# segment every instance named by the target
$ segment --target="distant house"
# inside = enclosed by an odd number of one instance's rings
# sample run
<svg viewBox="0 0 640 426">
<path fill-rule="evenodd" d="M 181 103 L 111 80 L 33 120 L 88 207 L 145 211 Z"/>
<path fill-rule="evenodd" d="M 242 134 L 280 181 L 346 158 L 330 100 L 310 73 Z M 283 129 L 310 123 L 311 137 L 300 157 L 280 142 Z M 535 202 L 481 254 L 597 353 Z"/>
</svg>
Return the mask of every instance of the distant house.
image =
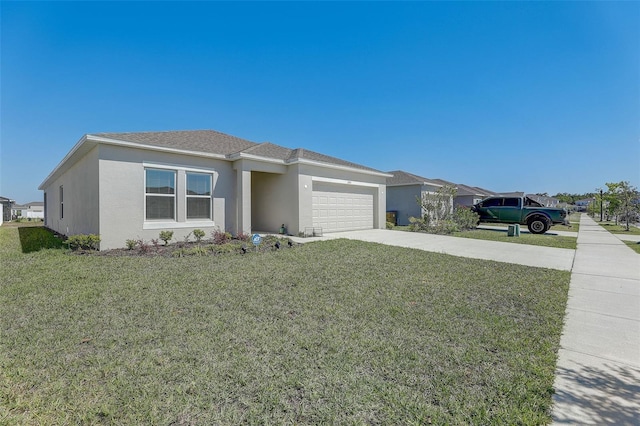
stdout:
<svg viewBox="0 0 640 426">
<path fill-rule="evenodd" d="M 12 218 L 15 219 L 23 218 L 34 219 L 44 219 L 44 202 L 31 202 L 23 205 L 14 204 L 12 208 Z"/>
<path fill-rule="evenodd" d="M 388 173 L 394 176 L 387 179 L 387 210 L 397 212 L 397 225 L 405 225 L 409 224 L 409 217 L 422 217 L 424 214 L 417 202 L 423 195 L 434 193 L 444 187 L 450 187 L 455 189 L 455 195 L 451 200 L 451 209 L 460 206 L 472 206 L 488 196 L 495 195 L 496 193 L 482 188 L 459 184 L 436 178 L 427 178 L 403 171 L 398 170 L 389 172 Z"/>
<path fill-rule="evenodd" d="M 581 207 L 586 207 L 595 202 L 595 198 L 586 198 L 588 199 L 583 199 L 575 201 L 574 205 Z"/>
<path fill-rule="evenodd" d="M 127 239 L 157 239 L 161 230 L 174 230 L 174 239 L 182 239 L 196 228 L 209 233 L 215 229 L 232 233 L 277 232 L 283 224 L 291 235 L 317 229 L 325 233 L 361 229 L 385 228 L 386 173 L 361 165 L 300 148 L 290 149 L 267 142 L 257 143 L 211 130 L 158 132 L 90 134 L 83 136 L 39 187 L 44 193 L 45 225 L 62 234 L 101 234 L 101 249 L 124 247 Z"/>
<path fill-rule="evenodd" d="M 388 174 L 393 176 L 388 177 L 386 182 L 387 188 L 387 194 L 386 199 L 387 211 L 391 212 L 395 217 L 397 225 L 409 225 L 409 217 L 422 217 L 425 213 L 421 208 L 418 202 L 423 195 L 435 193 L 445 185 L 430 179 L 399 170 L 388 172 Z"/>
<path fill-rule="evenodd" d="M 483 199 L 494 194 L 486 190 L 482 190 L 476 187 L 472 187 L 462 184 L 457 184 L 457 190 L 456 195 L 454 199 L 454 206 L 466 206 L 470 207 L 478 203 Z"/>
<path fill-rule="evenodd" d="M 583 199 L 575 201 L 574 204 L 576 207 L 576 211 L 586 211 L 591 204 L 595 205 L 597 199 L 593 198 L 585 198 L 587 199 Z"/>
<path fill-rule="evenodd" d="M 4 197 L 0 197 L 0 209 L 2 210 L 0 213 L 0 223 L 5 222 L 11 221 L 11 214 L 12 206 L 15 202 L 14 200 Z"/>
</svg>

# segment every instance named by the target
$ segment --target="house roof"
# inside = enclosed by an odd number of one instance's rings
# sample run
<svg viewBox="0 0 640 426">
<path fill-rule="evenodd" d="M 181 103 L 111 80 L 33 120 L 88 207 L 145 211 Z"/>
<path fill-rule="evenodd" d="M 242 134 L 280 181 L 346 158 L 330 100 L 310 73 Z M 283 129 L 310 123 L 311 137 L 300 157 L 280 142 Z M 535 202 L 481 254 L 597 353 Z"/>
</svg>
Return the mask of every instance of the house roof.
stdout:
<svg viewBox="0 0 640 426">
<path fill-rule="evenodd" d="M 491 196 L 496 194 L 495 192 L 479 187 L 476 186 L 472 188 L 474 188 L 479 191 L 479 192 L 485 196 Z"/>
<path fill-rule="evenodd" d="M 176 131 L 120 133 L 97 133 L 92 135 L 104 138 L 135 143 L 150 146 L 222 155 L 230 155 L 252 147 L 258 144 L 253 142 L 212 130 L 195 130 L 191 131 Z"/>
<path fill-rule="evenodd" d="M 291 149 L 268 142 L 257 143 L 212 130 L 197 130 L 191 131 L 142 132 L 138 133 L 99 133 L 94 135 L 99 137 L 151 146 L 222 155 L 230 159 L 249 155 L 264 158 L 280 160 L 290 163 L 301 160 L 305 160 L 341 166 L 380 173 L 380 171 L 359 164 L 300 148 Z"/>
<path fill-rule="evenodd" d="M 247 158 L 268 161 L 278 161 L 284 164 L 303 163 L 317 163 L 332 167 L 354 169 L 376 175 L 387 176 L 384 172 L 355 163 L 304 149 L 291 149 L 268 142 L 258 143 L 212 130 L 189 130 L 185 131 L 136 132 L 122 133 L 98 133 L 85 135 L 72 149 L 38 188 L 42 190 L 48 181 L 59 174 L 68 166 L 84 155 L 94 146 L 99 143 L 130 146 L 138 148 L 169 151 L 195 155 L 202 155 L 233 161 L 243 158 Z"/>
<path fill-rule="evenodd" d="M 486 196 L 486 194 L 477 188 L 461 184 L 457 184 L 457 195 L 464 196 Z"/>
<path fill-rule="evenodd" d="M 423 177 L 399 170 L 387 172 L 393 176 L 387 178 L 387 186 L 402 185 L 408 185 L 417 184 L 421 185 L 444 186 L 436 180 Z"/>
<path fill-rule="evenodd" d="M 387 186 L 396 186 L 418 184 L 422 185 L 426 184 L 434 186 L 441 186 L 439 187 L 450 186 L 455 187 L 457 191 L 457 195 L 464 196 L 472 195 L 485 197 L 494 193 L 477 187 L 473 187 L 461 184 L 458 184 L 441 179 L 432 179 L 423 177 L 400 170 L 387 172 L 393 175 L 393 177 L 387 178 Z"/>
</svg>

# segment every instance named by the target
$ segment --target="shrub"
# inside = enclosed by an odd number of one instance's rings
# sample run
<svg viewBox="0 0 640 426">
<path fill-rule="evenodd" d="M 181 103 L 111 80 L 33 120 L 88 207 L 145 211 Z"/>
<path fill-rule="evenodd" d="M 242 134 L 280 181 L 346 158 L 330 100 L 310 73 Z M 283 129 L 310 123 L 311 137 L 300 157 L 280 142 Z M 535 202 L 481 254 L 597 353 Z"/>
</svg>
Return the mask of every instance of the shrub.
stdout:
<svg viewBox="0 0 640 426">
<path fill-rule="evenodd" d="M 80 249 L 85 250 L 97 250 L 99 246 L 100 239 L 99 235 L 93 234 L 78 234 L 76 235 L 72 235 L 67 238 L 66 243 L 70 249 L 75 251 Z"/>
<path fill-rule="evenodd" d="M 459 206 L 455 209 L 454 216 L 454 221 L 458 226 L 459 230 L 468 230 L 476 228 L 480 218 L 478 214 L 470 209 L 469 207 L 463 206 Z"/>
<path fill-rule="evenodd" d="M 152 239 L 151 242 L 155 250 L 157 251 L 159 246 L 159 240 L 157 239 Z M 166 242 L 165 240 L 165 244 L 166 246 Z"/>
<path fill-rule="evenodd" d="M 236 236 L 236 239 L 240 241 L 246 242 L 250 241 L 251 237 L 251 235 L 243 232 L 239 232 Z"/>
<path fill-rule="evenodd" d="M 212 233 L 213 243 L 217 245 L 221 245 L 231 241 L 232 237 L 232 235 L 231 234 L 227 232 L 223 232 L 219 230 L 214 230 Z"/>
<path fill-rule="evenodd" d="M 200 229 L 195 229 L 193 232 L 193 234 L 198 244 L 199 243 L 202 242 L 201 241 L 205 236 L 206 235 L 204 231 Z"/>
<path fill-rule="evenodd" d="M 133 250 L 135 247 L 137 243 L 137 241 L 136 240 L 128 239 L 126 241 L 126 246 L 128 250 Z"/>
<path fill-rule="evenodd" d="M 150 245 L 142 239 L 140 239 L 137 241 L 138 249 L 139 247 L 139 252 L 143 254 L 148 253 L 150 250 Z"/>
<path fill-rule="evenodd" d="M 168 245 L 168 243 L 173 237 L 174 232 L 173 231 L 165 230 L 163 231 L 161 231 L 159 235 L 159 238 L 164 241 L 165 245 Z"/>
<path fill-rule="evenodd" d="M 395 226 L 394 223 L 387 221 L 386 224 L 386 229 L 394 229 Z"/>
</svg>

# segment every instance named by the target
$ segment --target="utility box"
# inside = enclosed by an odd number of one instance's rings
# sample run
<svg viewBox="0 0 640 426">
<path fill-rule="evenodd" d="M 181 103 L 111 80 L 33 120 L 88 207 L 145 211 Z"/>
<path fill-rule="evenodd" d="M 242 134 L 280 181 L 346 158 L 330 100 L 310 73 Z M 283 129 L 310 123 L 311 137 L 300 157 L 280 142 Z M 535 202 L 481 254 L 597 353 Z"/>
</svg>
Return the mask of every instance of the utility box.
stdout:
<svg viewBox="0 0 640 426">
<path fill-rule="evenodd" d="M 518 224 L 512 224 L 508 226 L 508 234 L 507 234 L 509 237 L 514 236 L 520 237 L 520 225 Z"/>
</svg>

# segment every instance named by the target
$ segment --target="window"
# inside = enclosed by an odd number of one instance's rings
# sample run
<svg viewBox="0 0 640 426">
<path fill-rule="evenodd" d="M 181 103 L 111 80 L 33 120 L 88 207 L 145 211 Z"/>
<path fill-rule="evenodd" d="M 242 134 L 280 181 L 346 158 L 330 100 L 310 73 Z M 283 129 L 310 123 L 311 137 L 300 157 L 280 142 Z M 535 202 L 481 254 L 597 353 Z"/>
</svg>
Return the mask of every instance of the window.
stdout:
<svg viewBox="0 0 640 426">
<path fill-rule="evenodd" d="M 145 216 L 146 220 L 159 220 L 164 219 L 175 220 L 175 185 L 176 175 L 175 171 L 155 169 L 145 169 L 145 203 L 146 211 Z"/>
<path fill-rule="evenodd" d="M 60 186 L 59 189 L 60 209 L 60 219 L 63 219 L 64 217 L 64 193 L 63 186 Z"/>
<path fill-rule="evenodd" d="M 186 172 L 186 186 L 187 184 L 186 199 L 187 219 L 211 219 L 211 175 L 202 173 Z"/>
<path fill-rule="evenodd" d="M 511 207 L 519 207 L 519 198 L 505 198 L 504 201 L 504 206 Z"/>
<path fill-rule="evenodd" d="M 492 198 L 482 202 L 482 207 L 496 207 L 501 205 L 502 198 Z"/>
</svg>

